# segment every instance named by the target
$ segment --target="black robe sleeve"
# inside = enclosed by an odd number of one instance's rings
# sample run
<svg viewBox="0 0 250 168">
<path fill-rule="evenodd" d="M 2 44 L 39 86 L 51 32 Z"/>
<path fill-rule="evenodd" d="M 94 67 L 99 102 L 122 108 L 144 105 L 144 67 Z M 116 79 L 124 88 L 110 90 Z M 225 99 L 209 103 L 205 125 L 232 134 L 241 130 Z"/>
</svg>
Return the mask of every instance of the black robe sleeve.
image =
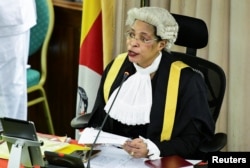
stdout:
<svg viewBox="0 0 250 168">
<path fill-rule="evenodd" d="M 214 133 L 215 125 L 211 113 L 210 114 L 207 98 L 206 86 L 200 74 L 193 72 L 191 68 L 186 68 L 188 69 L 183 70 L 180 83 L 176 114 L 175 119 L 172 135 L 170 140 L 160 141 L 160 138 L 156 139 L 150 136 L 155 144 L 157 145 L 161 152 L 161 156 L 175 155 L 179 155 L 185 158 L 194 158 L 197 153 L 199 145 L 204 141 L 212 137 Z"/>
</svg>

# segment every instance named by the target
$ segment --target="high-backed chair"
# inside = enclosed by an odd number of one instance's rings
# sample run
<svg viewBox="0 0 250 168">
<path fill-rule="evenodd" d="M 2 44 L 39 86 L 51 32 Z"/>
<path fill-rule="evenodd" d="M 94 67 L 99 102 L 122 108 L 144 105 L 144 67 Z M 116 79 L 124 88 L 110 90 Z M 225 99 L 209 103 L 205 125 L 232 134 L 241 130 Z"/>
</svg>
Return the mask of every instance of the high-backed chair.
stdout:
<svg viewBox="0 0 250 168">
<path fill-rule="evenodd" d="M 191 17 L 172 13 L 172 14 L 176 20 L 179 26 L 178 38 L 177 39 L 175 43 L 175 45 L 186 47 L 186 54 L 188 54 L 192 56 L 196 56 L 198 48 L 199 49 L 201 49 L 207 46 L 208 40 L 208 30 L 206 24 L 203 20 L 196 18 Z"/>
<path fill-rule="evenodd" d="M 172 52 L 178 59 L 186 63 L 196 71 L 202 75 L 204 79 L 207 86 L 209 107 L 215 123 L 219 116 L 225 92 L 226 84 L 226 79 L 225 74 L 222 68 L 216 64 L 212 62 L 198 57 L 197 54 L 197 49 L 200 49 L 206 47 L 208 40 L 208 30 L 206 24 L 203 20 L 196 18 L 175 14 L 173 15 L 178 23 L 180 28 L 177 40 L 176 40 L 175 44 L 181 46 L 186 47 L 186 53 L 176 52 Z M 227 135 L 224 133 L 215 133 L 213 139 L 202 144 L 199 149 L 201 152 L 206 154 L 210 152 L 217 152 L 221 150 L 225 146 L 227 142 Z M 205 159 L 206 155 L 201 159 Z"/>
<path fill-rule="evenodd" d="M 172 52 L 178 59 L 186 63 L 196 71 L 201 74 L 204 79 L 207 86 L 208 94 L 208 101 L 211 113 L 213 117 L 215 124 L 219 115 L 224 96 L 226 85 L 226 79 L 225 74 L 222 68 L 216 64 L 210 61 L 201 58 L 196 55 L 198 49 L 204 48 L 208 42 L 208 30 L 206 24 L 203 20 L 191 17 L 176 14 L 172 14 L 175 18 L 179 25 L 179 32 L 177 40 L 175 44 L 186 48 L 186 53 L 178 52 Z M 201 145 L 199 149 L 202 154 L 210 152 L 215 152 L 219 151 L 226 145 L 227 141 L 227 135 L 224 133 L 215 133 L 213 139 L 208 141 Z M 87 125 L 90 115 L 89 113 L 82 116 L 74 118 L 71 123 L 71 126 L 76 129 L 85 128 Z M 205 159 L 204 157 L 200 159 Z"/>
<path fill-rule="evenodd" d="M 225 74 L 222 68 L 216 64 L 207 60 L 187 54 L 178 52 L 173 52 L 174 56 L 176 57 L 187 64 L 191 67 L 198 73 L 200 73 L 203 78 L 204 79 L 207 86 L 208 96 L 208 102 L 210 109 L 211 113 L 215 123 L 217 121 L 220 111 L 223 100 L 224 95 L 226 86 L 226 81 Z M 217 152 L 219 151 L 226 145 L 227 141 L 227 135 L 224 133 L 219 132 L 221 133 L 215 133 L 213 138 L 210 140 L 201 145 L 199 150 L 204 154 L 205 154 L 203 158 L 199 158 L 206 160 L 206 154 L 210 152 Z"/>
<path fill-rule="evenodd" d="M 28 107 L 35 105 L 42 102 L 45 117 L 49 132 L 49 133 L 54 134 L 54 129 L 48 102 L 44 88 L 45 83 L 47 75 L 47 59 L 48 45 L 50 40 L 54 25 L 54 11 L 53 7 L 52 0 L 36 0 L 37 16 L 37 23 L 31 30 L 30 45 L 29 56 L 36 55 L 40 56 L 40 69 L 33 69 L 33 67 L 27 69 L 27 91 L 29 96 L 32 93 L 36 92 L 39 94 L 32 94 L 29 98 L 28 103 Z"/>
</svg>

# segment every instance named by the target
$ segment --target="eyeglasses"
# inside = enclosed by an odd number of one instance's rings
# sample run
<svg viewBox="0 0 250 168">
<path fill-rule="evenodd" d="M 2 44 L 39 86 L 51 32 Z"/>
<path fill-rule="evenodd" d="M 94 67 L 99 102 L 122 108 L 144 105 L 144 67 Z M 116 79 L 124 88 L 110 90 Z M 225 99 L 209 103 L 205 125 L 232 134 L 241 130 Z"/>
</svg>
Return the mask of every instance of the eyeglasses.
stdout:
<svg viewBox="0 0 250 168">
<path fill-rule="evenodd" d="M 131 39 L 137 40 L 141 43 L 148 44 L 159 39 L 156 38 L 152 39 L 148 39 L 145 37 L 141 35 L 140 34 L 139 38 L 134 37 L 136 36 L 134 32 L 130 31 L 129 31 L 125 33 L 125 35 L 128 40 L 133 40 Z"/>
</svg>

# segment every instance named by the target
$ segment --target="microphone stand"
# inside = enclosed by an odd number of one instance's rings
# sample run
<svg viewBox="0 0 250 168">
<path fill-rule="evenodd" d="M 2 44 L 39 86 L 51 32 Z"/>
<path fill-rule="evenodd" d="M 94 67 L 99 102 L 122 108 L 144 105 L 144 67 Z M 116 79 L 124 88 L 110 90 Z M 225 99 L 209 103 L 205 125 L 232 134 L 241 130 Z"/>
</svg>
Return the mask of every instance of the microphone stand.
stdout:
<svg viewBox="0 0 250 168">
<path fill-rule="evenodd" d="M 127 72 L 125 72 L 122 80 L 121 83 L 120 87 L 119 87 L 117 92 L 113 100 L 107 113 L 106 114 L 104 119 L 101 125 L 94 141 L 92 145 L 89 153 L 87 159 L 88 157 L 87 168 L 90 168 L 90 158 L 92 154 L 93 150 L 94 147 L 101 132 L 105 124 L 110 112 L 115 101 L 117 97 L 124 82 L 127 78 L 129 75 L 129 73 Z"/>
</svg>

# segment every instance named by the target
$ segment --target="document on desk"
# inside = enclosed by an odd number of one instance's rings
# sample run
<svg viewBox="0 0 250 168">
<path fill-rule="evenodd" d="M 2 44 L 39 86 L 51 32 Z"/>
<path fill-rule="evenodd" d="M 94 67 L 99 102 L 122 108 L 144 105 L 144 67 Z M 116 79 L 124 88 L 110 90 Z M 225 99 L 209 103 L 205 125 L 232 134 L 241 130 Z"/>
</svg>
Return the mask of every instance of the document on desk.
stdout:
<svg viewBox="0 0 250 168">
<path fill-rule="evenodd" d="M 133 167 L 140 168 L 147 168 L 149 167 L 145 165 L 144 160 L 144 159 L 141 158 L 137 159 L 132 157 L 124 150 L 116 146 L 120 146 L 123 145 L 125 141 L 129 139 L 128 137 L 121 136 L 101 131 L 97 140 L 96 144 L 100 144 L 102 145 L 98 145 L 93 149 L 100 150 L 102 151 L 89 161 L 91 162 L 90 163 L 92 168 L 129 168 Z M 79 140 L 78 143 L 83 144 L 93 144 L 94 141 L 97 135 L 99 130 L 92 128 L 85 128 L 83 132 L 82 132 Z"/>
<path fill-rule="evenodd" d="M 110 133 L 109 133 L 102 131 L 101 132 L 97 140 L 96 144 L 107 144 L 116 145 L 120 146 L 124 144 L 125 141 L 129 139 L 128 137 L 121 136 Z M 83 132 L 81 134 L 80 138 L 78 142 L 80 144 L 93 144 L 94 141 L 97 135 L 99 130 L 92 128 L 85 128 Z"/>
<path fill-rule="evenodd" d="M 54 141 L 47 138 L 39 137 L 38 136 L 39 141 L 43 141 L 43 145 L 39 148 L 41 148 L 42 155 L 44 156 L 44 151 L 56 151 L 64 148 L 68 146 L 69 146 L 69 144 L 64 142 Z M 0 144 L 0 158 L 4 159 L 8 159 L 10 154 L 9 151 L 8 147 L 7 142 L 6 143 L 5 141 Z"/>
<path fill-rule="evenodd" d="M 112 146 L 106 145 L 98 145 L 96 149 L 101 150 L 101 152 L 95 157 L 90 160 L 90 164 L 92 168 L 135 168 L 133 167 L 140 168 L 147 168 L 149 167 L 145 165 L 144 160 L 145 159 L 139 158 L 135 158 L 131 157 L 128 153 L 123 150 L 123 149 Z"/>
<path fill-rule="evenodd" d="M 8 159 L 9 157 L 9 152 L 7 144 L 4 140 L 3 142 L 0 143 L 0 159 Z"/>
<path fill-rule="evenodd" d="M 69 144 L 69 143 L 59 141 L 53 140 L 43 137 L 39 137 L 37 138 L 41 141 L 43 141 L 43 145 L 39 148 L 41 148 L 42 155 L 44 155 L 44 151 L 56 151 L 64 148 L 70 145 Z"/>
</svg>

